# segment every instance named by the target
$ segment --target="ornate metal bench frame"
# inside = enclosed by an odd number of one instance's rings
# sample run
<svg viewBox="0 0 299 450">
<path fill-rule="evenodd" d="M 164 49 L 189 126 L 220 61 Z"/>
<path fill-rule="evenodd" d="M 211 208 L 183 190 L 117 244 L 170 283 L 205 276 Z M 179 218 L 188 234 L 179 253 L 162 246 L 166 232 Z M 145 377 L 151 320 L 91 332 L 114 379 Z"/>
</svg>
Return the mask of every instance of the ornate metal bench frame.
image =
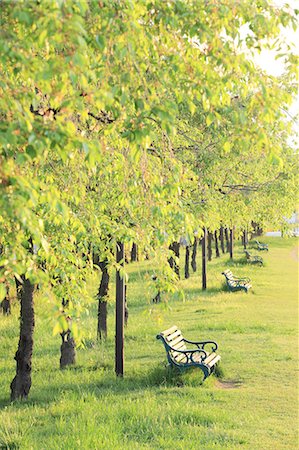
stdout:
<svg viewBox="0 0 299 450">
<path fill-rule="evenodd" d="M 191 341 L 184 338 L 180 330 L 175 326 L 158 334 L 156 338 L 162 342 L 166 351 L 168 363 L 171 366 L 176 367 L 180 370 L 185 370 L 192 367 L 197 367 L 201 369 L 204 375 L 203 381 L 214 372 L 216 364 L 220 359 L 220 355 L 216 355 L 215 351 L 218 349 L 218 344 L 214 341 Z M 195 349 L 185 348 L 185 343 L 195 346 Z M 209 345 L 211 348 L 210 353 L 205 347 Z M 180 344 L 182 348 L 176 348 Z M 176 343 L 172 347 L 172 342 Z"/>
</svg>

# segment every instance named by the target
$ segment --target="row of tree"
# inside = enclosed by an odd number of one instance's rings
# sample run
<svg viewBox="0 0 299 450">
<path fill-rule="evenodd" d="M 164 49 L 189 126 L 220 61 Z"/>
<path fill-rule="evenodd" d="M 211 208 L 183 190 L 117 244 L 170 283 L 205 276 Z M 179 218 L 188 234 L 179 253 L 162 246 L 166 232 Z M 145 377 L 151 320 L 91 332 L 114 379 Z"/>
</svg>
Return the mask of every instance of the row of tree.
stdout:
<svg viewBox="0 0 299 450">
<path fill-rule="evenodd" d="M 208 228 L 212 234 L 221 227 L 247 229 L 253 220 L 263 225 L 278 220 L 291 212 L 296 194 L 296 162 L 294 149 L 290 144 L 291 123 L 284 114 L 296 89 L 296 59 L 289 47 L 285 52 L 280 33 L 281 27 L 296 26 L 296 14 L 286 7 L 278 9 L 269 2 L 256 0 L 211 2 L 185 1 L 165 2 L 161 0 L 121 1 L 76 0 L 46 2 L 2 3 L 0 17 L 0 65 L 2 76 L 0 83 L 0 245 L 0 301 L 7 296 L 7 285 L 17 280 L 21 306 L 20 338 L 16 355 L 17 371 L 11 386 L 11 399 L 27 397 L 30 389 L 34 323 L 34 285 L 50 291 L 57 310 L 55 332 L 62 335 L 65 346 L 78 337 L 77 316 L 89 297 L 86 280 L 92 270 L 98 269 L 101 275 L 99 298 L 105 296 L 105 280 L 113 267 L 123 275 L 121 263 L 115 259 L 116 243 L 135 243 L 149 259 L 154 256 L 161 262 L 163 289 L 170 289 L 176 277 L 166 261 L 175 256 L 175 244 L 181 236 L 193 243 L 194 231 Z M 255 52 L 273 45 L 273 38 L 285 61 L 285 75 L 280 78 L 270 77 L 256 69 L 250 58 Z M 248 27 L 248 33 L 239 33 L 242 27 Z"/>
</svg>

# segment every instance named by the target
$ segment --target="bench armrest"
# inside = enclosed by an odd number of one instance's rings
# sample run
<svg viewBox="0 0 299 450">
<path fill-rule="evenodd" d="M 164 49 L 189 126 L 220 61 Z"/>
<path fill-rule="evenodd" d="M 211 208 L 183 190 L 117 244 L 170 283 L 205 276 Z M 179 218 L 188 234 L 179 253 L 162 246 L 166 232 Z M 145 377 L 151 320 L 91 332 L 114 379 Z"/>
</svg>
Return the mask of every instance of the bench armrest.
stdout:
<svg viewBox="0 0 299 450">
<path fill-rule="evenodd" d="M 234 276 L 233 281 L 239 282 L 240 281 L 244 281 L 250 283 L 251 281 L 251 279 L 247 277 L 241 278 L 235 277 Z"/>
<path fill-rule="evenodd" d="M 184 341 L 190 344 L 196 345 L 198 348 L 204 350 L 204 347 L 209 344 L 213 346 L 212 349 L 212 351 L 216 351 L 218 348 L 218 344 L 214 341 L 192 341 L 185 339 L 184 340 Z"/>
<path fill-rule="evenodd" d="M 169 347 L 169 350 L 183 355 L 186 357 L 186 361 L 181 361 L 188 364 L 189 363 L 197 363 L 199 362 L 194 360 L 194 356 L 198 354 L 200 355 L 202 362 L 208 355 L 208 354 L 205 350 L 201 348 L 195 349 L 179 350 L 172 347 Z"/>
</svg>

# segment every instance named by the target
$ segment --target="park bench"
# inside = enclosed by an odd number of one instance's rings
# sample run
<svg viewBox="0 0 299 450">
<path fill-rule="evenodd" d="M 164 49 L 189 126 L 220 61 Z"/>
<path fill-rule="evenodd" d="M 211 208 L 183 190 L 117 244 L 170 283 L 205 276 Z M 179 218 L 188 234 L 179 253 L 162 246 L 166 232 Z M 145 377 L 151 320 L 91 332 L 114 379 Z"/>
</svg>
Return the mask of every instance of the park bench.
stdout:
<svg viewBox="0 0 299 450">
<path fill-rule="evenodd" d="M 253 264 L 257 264 L 261 266 L 263 265 L 263 258 L 259 256 L 255 255 L 251 255 L 248 250 L 244 250 L 246 257 L 246 258 L 248 262 Z"/>
<path fill-rule="evenodd" d="M 229 270 L 225 270 L 225 271 L 221 273 L 225 276 L 227 286 L 230 291 L 236 291 L 243 290 L 247 293 L 250 288 L 252 287 L 250 278 L 239 278 L 233 275 L 231 271 Z"/>
<path fill-rule="evenodd" d="M 263 243 L 261 243 L 257 240 L 253 241 L 256 243 L 257 247 L 258 250 L 260 251 L 264 250 L 268 251 L 269 249 L 268 250 L 268 245 Z"/>
<path fill-rule="evenodd" d="M 172 327 L 158 334 L 156 337 L 161 340 L 165 348 L 168 362 L 171 367 L 176 367 L 181 370 L 184 370 L 193 367 L 197 367 L 201 369 L 204 375 L 203 381 L 214 372 L 216 363 L 220 360 L 221 357 L 215 353 L 218 347 L 217 343 L 213 341 L 191 341 L 184 338 L 181 332 L 176 326 L 172 326 Z M 187 349 L 186 343 L 189 345 Z"/>
</svg>

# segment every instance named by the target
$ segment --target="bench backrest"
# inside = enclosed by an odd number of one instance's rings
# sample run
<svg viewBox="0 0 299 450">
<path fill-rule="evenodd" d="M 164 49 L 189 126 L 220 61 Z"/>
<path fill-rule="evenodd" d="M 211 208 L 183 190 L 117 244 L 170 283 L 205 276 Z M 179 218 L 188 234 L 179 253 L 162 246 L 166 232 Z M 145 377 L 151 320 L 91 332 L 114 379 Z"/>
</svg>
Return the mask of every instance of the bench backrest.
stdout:
<svg viewBox="0 0 299 450">
<path fill-rule="evenodd" d="M 227 269 L 228 270 L 226 270 L 222 273 L 226 278 L 228 280 L 233 280 L 234 278 L 234 276 L 231 271 Z"/>
<path fill-rule="evenodd" d="M 170 328 L 160 333 L 157 338 L 161 339 L 165 347 L 167 353 L 168 359 L 171 359 L 177 362 L 184 362 L 186 356 L 182 353 L 175 351 L 176 350 L 187 350 L 183 336 L 181 332 L 176 325 Z"/>
</svg>

